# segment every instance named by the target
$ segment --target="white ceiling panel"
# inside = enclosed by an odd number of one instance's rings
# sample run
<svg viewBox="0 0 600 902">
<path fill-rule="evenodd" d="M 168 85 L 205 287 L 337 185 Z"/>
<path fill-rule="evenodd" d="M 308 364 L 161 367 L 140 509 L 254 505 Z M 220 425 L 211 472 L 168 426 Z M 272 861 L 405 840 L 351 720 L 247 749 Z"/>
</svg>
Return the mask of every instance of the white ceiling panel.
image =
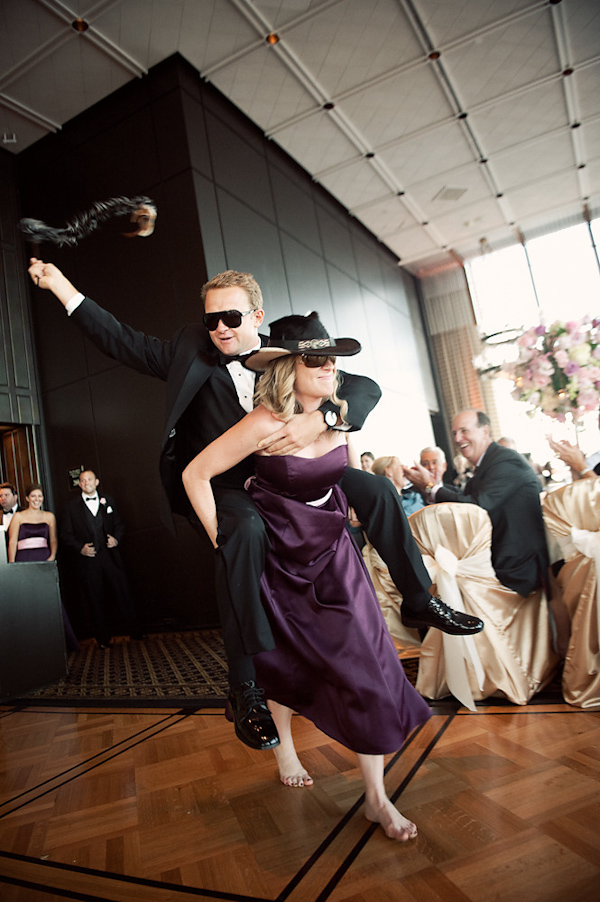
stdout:
<svg viewBox="0 0 600 902">
<path fill-rule="evenodd" d="M 498 0 L 456 0 L 456 2 L 440 2 L 440 0 L 414 0 L 414 5 L 427 31 L 432 37 L 434 46 L 441 49 L 450 43 L 464 40 L 465 36 L 487 30 L 498 22 L 515 15 L 522 15 L 529 10 L 533 12 L 539 10 L 541 4 L 536 0 L 503 0 L 499 5 Z"/>
<path fill-rule="evenodd" d="M 453 83 L 461 86 L 461 100 L 463 107 L 467 109 L 541 80 L 552 76 L 556 71 L 558 63 L 550 12 L 546 9 L 543 16 L 526 16 L 504 27 L 474 38 L 469 42 L 443 53 L 441 59 Z"/>
<path fill-rule="evenodd" d="M 373 151 L 379 146 L 436 123 L 446 121 L 453 112 L 430 64 L 424 63 L 418 67 L 396 75 L 383 82 L 354 93 L 344 99 L 341 105 L 345 113 L 357 126 L 362 133 L 368 135 Z M 398 112 L 390 118 L 390 109 Z"/>
<path fill-rule="evenodd" d="M 600 203 L 600 2 L 596 0 L 286 0 L 0 0 L 0 136 L 4 149 L 15 154 L 177 51 L 321 183 L 416 273 L 440 266 L 477 247 L 478 228 L 487 228 L 497 241 L 546 225 Z M 87 31 L 76 33 L 71 24 L 79 16 L 89 23 Z M 280 42 L 270 47 L 265 40 L 268 32 L 277 32 Z M 325 101 L 335 104 L 330 113 L 321 109 Z"/>
<path fill-rule="evenodd" d="M 569 129 L 549 137 L 545 137 L 494 156 L 494 170 L 506 193 L 519 186 L 540 178 L 573 171 L 576 160 L 572 138 Z"/>
<path fill-rule="evenodd" d="M 355 90 L 365 83 L 381 78 L 408 61 L 415 62 L 423 59 L 423 48 L 397 0 L 375 0 L 361 5 L 352 0 L 344 0 L 331 4 L 315 4 L 315 9 L 322 8 L 313 18 L 307 19 L 289 31 L 289 41 L 293 51 L 299 55 L 318 81 L 328 90 L 332 98 Z M 286 27 L 282 26 L 281 35 L 287 37 Z"/>
<path fill-rule="evenodd" d="M 460 123 L 454 120 L 443 125 L 403 139 L 378 153 L 404 189 L 418 182 L 433 178 L 435 185 L 446 179 L 446 173 L 464 166 L 475 166 L 473 151 Z M 438 192 L 433 190 L 432 196 Z"/>
<path fill-rule="evenodd" d="M 482 146 L 485 153 L 489 155 L 530 139 L 542 136 L 563 126 L 567 129 L 570 125 L 565 104 L 562 82 L 558 78 L 553 81 L 509 97 L 471 113 L 468 120 Z"/>
</svg>

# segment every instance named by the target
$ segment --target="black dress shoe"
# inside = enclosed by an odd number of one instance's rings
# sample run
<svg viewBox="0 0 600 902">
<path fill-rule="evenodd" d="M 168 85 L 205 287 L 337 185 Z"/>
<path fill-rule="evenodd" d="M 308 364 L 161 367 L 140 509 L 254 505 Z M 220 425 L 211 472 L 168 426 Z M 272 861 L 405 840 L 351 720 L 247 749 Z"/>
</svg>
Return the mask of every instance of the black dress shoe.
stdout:
<svg viewBox="0 0 600 902">
<path fill-rule="evenodd" d="M 280 742 L 278 734 L 270 712 L 264 700 L 264 690 L 257 687 L 255 681 L 246 681 L 229 694 L 225 713 L 228 720 L 233 721 L 237 737 L 249 747 L 262 750 L 275 748 Z"/>
<path fill-rule="evenodd" d="M 448 606 L 438 597 L 432 596 L 424 610 L 415 613 L 404 610 L 404 604 L 401 608 L 401 619 L 405 626 L 418 629 L 432 627 L 453 635 L 470 635 L 478 633 L 484 629 L 484 623 L 480 618 L 461 612 L 456 611 Z"/>
</svg>

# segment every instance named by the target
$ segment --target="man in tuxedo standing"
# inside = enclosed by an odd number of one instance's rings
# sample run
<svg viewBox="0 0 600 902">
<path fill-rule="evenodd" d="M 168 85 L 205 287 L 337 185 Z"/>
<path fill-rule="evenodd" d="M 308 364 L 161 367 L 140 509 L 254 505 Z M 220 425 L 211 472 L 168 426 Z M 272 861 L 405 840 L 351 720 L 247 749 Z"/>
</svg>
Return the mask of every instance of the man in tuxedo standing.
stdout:
<svg viewBox="0 0 600 902">
<path fill-rule="evenodd" d="M 13 515 L 19 510 L 18 496 L 16 487 L 8 482 L 0 484 L 0 509 L 2 513 L 2 517 L 0 524 L 7 530 Z"/>
<path fill-rule="evenodd" d="M 103 650 L 110 645 L 112 636 L 106 601 L 108 596 L 116 604 L 128 634 L 133 638 L 141 638 L 141 631 L 134 608 L 119 548 L 125 529 L 112 497 L 100 494 L 98 490 L 99 480 L 93 470 L 84 470 L 79 477 L 80 494 L 68 504 L 63 513 L 60 532 L 61 545 L 76 555 L 77 567 L 88 604 L 96 641 Z"/>
<path fill-rule="evenodd" d="M 429 502 L 465 502 L 479 505 L 488 512 L 492 525 L 492 564 L 500 583 L 525 597 L 547 582 L 549 560 L 539 494 L 540 486 L 536 475 L 529 463 L 516 451 L 492 441 L 490 419 L 483 411 L 468 409 L 455 415 L 452 426 L 452 434 L 459 451 L 475 468 L 475 473 L 463 490 L 442 484 L 434 485 L 430 471 L 421 466 L 405 470 L 407 477 L 417 484 Z"/>
<path fill-rule="evenodd" d="M 88 297 L 81 294 L 55 266 L 32 257 L 29 273 L 37 287 L 52 291 L 84 334 L 109 356 L 139 372 L 162 379 L 167 383 L 167 413 L 159 465 L 163 486 L 173 512 L 186 516 L 200 530 L 183 487 L 181 473 L 196 454 L 252 410 L 256 373 L 242 365 L 240 358 L 263 346 L 259 330 L 264 318 L 263 299 L 259 285 L 250 274 L 229 270 L 214 277 L 201 288 L 204 311 L 201 323 L 183 325 L 168 341 L 149 336 L 122 323 Z M 215 559 L 216 596 L 229 670 L 228 715 L 233 719 L 237 736 L 251 748 L 270 749 L 280 742 L 261 689 L 256 685 L 252 655 L 273 648 L 273 637 L 260 597 L 260 581 L 269 544 L 264 525 L 243 485 L 255 470 L 251 457 L 213 480 L 219 520 L 218 549 Z M 474 634 L 484 628 L 481 620 L 453 610 L 429 593 L 431 582 L 413 538 L 397 494 L 390 481 L 349 467 L 340 483 L 375 548 L 379 551 L 404 597 L 404 606 L 413 626 L 438 628 L 457 634 Z M 312 442 L 328 428 L 348 428 L 338 421 L 336 407 L 327 402 L 317 411 L 297 415 L 258 447 L 272 454 L 294 454 Z M 343 373 L 339 395 L 350 405 L 346 419 L 351 429 L 359 429 L 381 395 L 380 387 L 366 377 Z"/>
</svg>

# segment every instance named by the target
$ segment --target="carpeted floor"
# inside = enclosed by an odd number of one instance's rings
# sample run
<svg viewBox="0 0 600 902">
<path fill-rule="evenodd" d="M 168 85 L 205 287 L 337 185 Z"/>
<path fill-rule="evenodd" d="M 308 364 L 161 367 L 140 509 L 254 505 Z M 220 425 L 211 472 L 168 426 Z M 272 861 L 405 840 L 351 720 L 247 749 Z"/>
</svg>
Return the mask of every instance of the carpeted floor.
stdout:
<svg viewBox="0 0 600 902">
<path fill-rule="evenodd" d="M 25 704 L 100 707 L 112 702 L 127 707 L 222 707 L 228 691 L 226 662 L 220 630 L 154 633 L 139 642 L 117 637 L 106 650 L 100 649 L 93 639 L 83 642 L 79 650 L 70 655 L 67 678 L 22 697 L 4 700 L 11 704 Z M 562 700 L 559 673 L 552 684 L 534 698 L 536 704 L 549 704 Z M 405 672 L 412 685 L 416 683 L 419 659 L 411 650 L 399 652 Z M 432 704 L 456 707 L 458 702 L 450 697 Z M 486 704 L 506 704 L 504 699 L 487 699 Z"/>
<path fill-rule="evenodd" d="M 130 707 L 152 706 L 219 707 L 223 705 L 227 694 L 227 669 L 222 638 L 219 630 L 173 632 L 153 634 L 140 641 L 116 638 L 107 650 L 100 649 L 93 640 L 87 640 L 69 658 L 69 672 L 67 677 L 51 685 L 20 698 L 8 700 L 14 704 L 32 704 L 78 706 L 99 706 L 114 702 Z M 418 658 L 409 658 L 402 661 L 407 676 L 414 685 L 417 676 Z"/>
<path fill-rule="evenodd" d="M 82 643 L 80 649 L 69 656 L 68 676 L 54 684 L 29 694 L 21 699 L 10 701 L 74 705 L 103 703 L 115 701 L 129 705 L 153 704 L 151 705 L 222 706 L 227 693 L 227 671 L 222 639 L 219 630 L 175 632 L 152 634 L 140 641 L 116 638 L 106 650 L 100 649 L 92 639 Z"/>
</svg>

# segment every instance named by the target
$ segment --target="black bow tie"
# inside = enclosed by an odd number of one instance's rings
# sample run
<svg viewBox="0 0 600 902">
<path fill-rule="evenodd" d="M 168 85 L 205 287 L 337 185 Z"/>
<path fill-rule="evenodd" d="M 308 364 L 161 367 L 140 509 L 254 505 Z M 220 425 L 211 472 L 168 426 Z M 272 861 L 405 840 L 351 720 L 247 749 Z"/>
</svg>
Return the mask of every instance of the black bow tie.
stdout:
<svg viewBox="0 0 600 902">
<path fill-rule="evenodd" d="M 98 496 L 93 496 L 95 497 L 86 497 L 86 499 L 85 499 L 87 502 L 98 501 Z"/>
<path fill-rule="evenodd" d="M 233 362 L 242 362 L 248 358 L 249 353 L 242 354 L 236 355 L 225 355 L 221 352 L 217 352 L 218 362 L 220 366 L 226 366 Z"/>
</svg>

